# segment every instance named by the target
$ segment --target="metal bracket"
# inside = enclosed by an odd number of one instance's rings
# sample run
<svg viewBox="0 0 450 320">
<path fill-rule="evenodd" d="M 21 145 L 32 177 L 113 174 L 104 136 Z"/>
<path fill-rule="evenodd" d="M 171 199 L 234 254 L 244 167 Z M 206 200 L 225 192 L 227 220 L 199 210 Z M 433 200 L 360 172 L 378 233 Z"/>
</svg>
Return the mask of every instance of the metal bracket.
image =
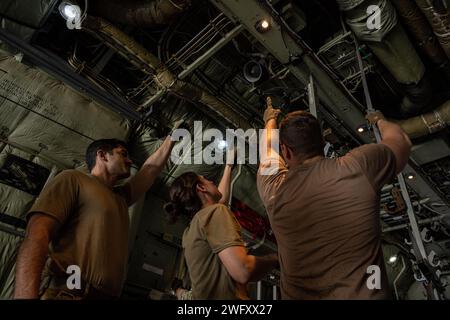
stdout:
<svg viewBox="0 0 450 320">
<path fill-rule="evenodd" d="M 427 280 L 421 271 L 419 269 L 420 277 L 415 271 L 414 274 L 414 279 L 419 282 L 427 282 Z"/>
<path fill-rule="evenodd" d="M 421 236 L 422 240 L 426 243 L 428 243 L 432 242 L 433 238 L 432 236 L 428 237 L 426 236 L 428 236 L 428 232 L 429 230 L 427 228 L 423 228 L 420 234 L 421 234 Z"/>
<path fill-rule="evenodd" d="M 441 261 L 438 259 L 437 261 L 439 262 L 435 263 L 434 262 L 436 255 L 435 251 L 433 250 L 431 250 L 427 257 L 429 264 L 433 267 L 439 267 L 441 265 Z M 438 272 L 440 273 L 439 269 L 438 271 L 437 269 L 436 273 Z"/>
</svg>

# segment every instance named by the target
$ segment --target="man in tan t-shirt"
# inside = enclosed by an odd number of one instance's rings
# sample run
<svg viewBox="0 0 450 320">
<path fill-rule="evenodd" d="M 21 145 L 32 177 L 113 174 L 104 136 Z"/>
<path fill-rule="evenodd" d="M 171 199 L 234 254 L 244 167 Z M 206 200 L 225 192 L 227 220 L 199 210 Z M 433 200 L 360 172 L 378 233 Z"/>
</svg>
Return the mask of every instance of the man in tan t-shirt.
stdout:
<svg viewBox="0 0 450 320">
<path fill-rule="evenodd" d="M 390 297 L 381 246 L 381 231 L 379 213 L 379 191 L 384 184 L 394 178 L 406 165 L 410 151 L 411 143 L 408 137 L 398 125 L 389 122 L 380 117 L 373 116 L 372 121 L 378 125 L 383 139 L 379 144 L 369 144 L 354 149 L 345 156 L 335 159 L 326 159 L 323 155 L 324 144 L 319 124 L 316 118 L 304 111 L 297 111 L 287 115 L 280 124 L 279 136 L 282 158 L 270 147 L 273 139 L 278 139 L 276 131 L 269 131 L 262 143 L 268 145 L 268 156 L 261 159 L 257 180 L 258 191 L 267 210 L 271 225 L 277 240 L 281 273 L 281 291 L 283 299 L 386 299 Z M 273 109 L 269 102 L 264 117 L 266 129 L 276 129 L 279 110 Z M 381 288 L 369 289 L 367 281 L 372 272 L 370 266 L 378 266 Z"/>
<path fill-rule="evenodd" d="M 50 285 L 41 296 L 42 299 L 98 299 L 119 297 L 125 277 L 126 265 L 128 254 L 128 237 L 129 225 L 128 208 L 149 189 L 165 165 L 172 149 L 174 142 L 168 137 L 157 151 L 148 158 L 138 172 L 125 185 L 117 187 L 116 183 L 120 180 L 129 177 L 131 164 L 124 142 L 114 139 L 104 139 L 95 141 L 87 147 L 86 160 L 90 175 L 74 170 L 65 170 L 47 184 L 27 215 L 28 222 L 26 237 L 20 249 L 17 260 L 14 298 L 23 299 L 38 299 L 42 273 L 48 254 L 51 259 L 46 271 L 51 275 Z M 80 275 L 80 283 L 70 277 Z"/>
</svg>

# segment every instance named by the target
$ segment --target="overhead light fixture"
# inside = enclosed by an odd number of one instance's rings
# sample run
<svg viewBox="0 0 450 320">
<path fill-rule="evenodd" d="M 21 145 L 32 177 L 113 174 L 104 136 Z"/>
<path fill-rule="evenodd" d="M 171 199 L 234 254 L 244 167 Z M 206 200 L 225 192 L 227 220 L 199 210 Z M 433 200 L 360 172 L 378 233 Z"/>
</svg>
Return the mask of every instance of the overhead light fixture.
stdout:
<svg viewBox="0 0 450 320">
<path fill-rule="evenodd" d="M 407 176 L 407 179 L 410 180 L 414 180 L 415 178 L 415 174 L 411 173 L 410 172 Z"/>
<path fill-rule="evenodd" d="M 65 20 L 73 19 L 77 17 L 77 16 L 80 12 L 80 8 L 76 5 L 73 4 L 69 2 L 63 1 L 59 6 L 59 11 L 62 16 Z"/>
<path fill-rule="evenodd" d="M 266 31 L 270 30 L 270 26 L 271 26 L 268 20 L 267 19 L 263 19 L 261 20 L 260 20 L 256 23 L 255 28 L 258 32 L 263 33 L 268 32 Z"/>
<path fill-rule="evenodd" d="M 81 10 L 79 6 L 68 1 L 62 1 L 59 6 L 58 8 L 61 15 L 66 21 L 67 23 L 67 27 L 70 29 L 80 29 L 81 27 Z"/>
<path fill-rule="evenodd" d="M 222 150 L 226 149 L 228 145 L 226 141 L 224 140 L 220 140 L 218 143 L 218 147 L 221 151 Z"/>
<path fill-rule="evenodd" d="M 267 20 L 263 20 L 261 23 L 261 27 L 264 29 L 270 28 L 269 27 L 269 22 Z"/>
<path fill-rule="evenodd" d="M 362 133 L 366 132 L 367 130 L 367 125 L 364 124 L 362 125 L 357 128 L 357 132 Z"/>
<path fill-rule="evenodd" d="M 398 259 L 397 255 L 393 255 L 389 258 L 388 262 L 391 264 L 394 264 L 397 260 Z"/>
</svg>

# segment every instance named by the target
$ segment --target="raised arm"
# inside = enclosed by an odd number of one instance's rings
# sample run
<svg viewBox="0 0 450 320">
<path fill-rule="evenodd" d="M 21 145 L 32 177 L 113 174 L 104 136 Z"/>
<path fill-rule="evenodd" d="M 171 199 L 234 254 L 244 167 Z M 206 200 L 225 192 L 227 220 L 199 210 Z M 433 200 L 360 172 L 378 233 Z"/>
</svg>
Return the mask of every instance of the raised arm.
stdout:
<svg viewBox="0 0 450 320">
<path fill-rule="evenodd" d="M 59 226 L 58 221 L 54 218 L 44 214 L 36 213 L 30 219 L 27 228 L 26 236 L 20 248 L 17 259 L 16 267 L 14 299 L 37 299 L 38 297 L 42 272 L 48 255 L 49 245 Z"/>
<path fill-rule="evenodd" d="M 384 144 L 390 148 L 394 154 L 396 158 L 396 172 L 397 174 L 401 172 L 407 164 L 410 154 L 412 144 L 409 138 L 406 133 L 402 130 L 400 126 L 394 123 L 384 120 L 379 120 L 378 125 L 382 139 L 380 143 Z"/>
<path fill-rule="evenodd" d="M 147 192 L 163 169 L 169 157 L 175 142 L 174 143 L 169 135 L 158 149 L 158 150 L 148 157 L 138 172 L 131 178 L 129 182 L 131 189 L 131 203 L 135 202 L 143 195 Z"/>
<path fill-rule="evenodd" d="M 401 172 L 407 164 L 410 154 L 412 144 L 407 134 L 403 130 L 400 126 L 395 123 L 387 121 L 380 112 L 375 112 L 367 116 L 370 123 L 378 125 L 378 127 L 382 138 L 380 144 L 386 145 L 394 153 L 396 160 L 396 172 L 397 174 Z"/>
<path fill-rule="evenodd" d="M 224 170 L 221 180 L 219 184 L 218 188 L 222 195 L 222 197 L 219 201 L 219 203 L 221 203 L 225 205 L 228 205 L 229 200 L 230 196 L 230 192 L 232 175 L 233 165 L 231 164 L 226 164 Z"/>
<path fill-rule="evenodd" d="M 260 166 L 264 165 L 264 161 L 268 158 L 279 157 L 279 153 L 272 148 L 273 143 L 272 139 L 277 139 L 279 138 L 274 136 L 275 132 L 274 129 L 278 129 L 277 122 L 277 118 L 281 111 L 278 109 L 274 109 L 272 105 L 271 99 L 269 96 L 267 99 L 267 107 L 264 113 L 264 118 L 266 133 L 262 135 L 260 143 L 267 148 L 267 153 L 261 152 Z"/>
<path fill-rule="evenodd" d="M 261 279 L 266 274 L 278 266 L 278 258 L 277 254 L 271 254 L 263 256 L 258 256 L 248 255 L 245 248 L 241 246 L 232 246 L 220 251 L 218 255 L 221 261 L 232 278 L 237 282 L 244 285 L 250 281 L 256 281 Z"/>
</svg>

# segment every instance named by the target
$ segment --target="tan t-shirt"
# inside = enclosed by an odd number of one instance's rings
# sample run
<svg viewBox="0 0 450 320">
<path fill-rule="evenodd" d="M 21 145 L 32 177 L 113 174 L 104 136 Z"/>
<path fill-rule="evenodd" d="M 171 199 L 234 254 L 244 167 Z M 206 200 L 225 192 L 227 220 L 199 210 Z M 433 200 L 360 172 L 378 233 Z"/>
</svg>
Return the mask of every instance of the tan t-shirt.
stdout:
<svg viewBox="0 0 450 320">
<path fill-rule="evenodd" d="M 212 299 L 221 299 L 225 300 L 236 299 L 248 299 L 246 288 L 233 280 L 222 263 L 218 255 L 219 252 L 231 246 L 245 246 L 241 237 L 241 228 L 235 217 L 229 209 L 224 204 L 216 204 L 207 207 L 197 212 L 188 226 L 183 235 L 182 243 L 191 281 L 193 298 L 205 300 Z"/>
<path fill-rule="evenodd" d="M 280 171 L 264 176 L 258 173 L 257 180 L 258 191 L 266 207 L 278 245 L 281 270 L 281 290 L 283 299 L 384 299 L 390 297 L 381 247 L 381 231 L 379 211 L 379 191 L 383 185 L 395 176 L 395 156 L 389 148 L 380 144 L 371 144 L 362 146 L 337 159 L 322 159 L 307 165 L 302 165 L 288 170 L 281 158 L 274 158 L 267 161 L 279 161 Z M 370 265 L 379 266 L 381 271 L 381 289 L 369 290 L 366 284 L 373 271 L 367 272 Z"/>
<path fill-rule="evenodd" d="M 50 248 L 51 261 L 49 270 L 51 274 L 67 277 L 66 270 L 69 265 L 76 265 L 80 267 L 82 280 L 88 282 L 103 293 L 114 296 L 119 296 L 125 277 L 125 272 L 128 253 L 128 240 L 129 222 L 128 211 L 129 189 L 128 185 L 111 190 L 95 177 L 75 170 L 67 170 L 62 172 L 49 182 L 40 195 L 29 212 L 27 218 L 37 212 L 43 213 L 53 217 L 58 220 L 61 226 L 56 238 L 52 241 Z"/>
</svg>

